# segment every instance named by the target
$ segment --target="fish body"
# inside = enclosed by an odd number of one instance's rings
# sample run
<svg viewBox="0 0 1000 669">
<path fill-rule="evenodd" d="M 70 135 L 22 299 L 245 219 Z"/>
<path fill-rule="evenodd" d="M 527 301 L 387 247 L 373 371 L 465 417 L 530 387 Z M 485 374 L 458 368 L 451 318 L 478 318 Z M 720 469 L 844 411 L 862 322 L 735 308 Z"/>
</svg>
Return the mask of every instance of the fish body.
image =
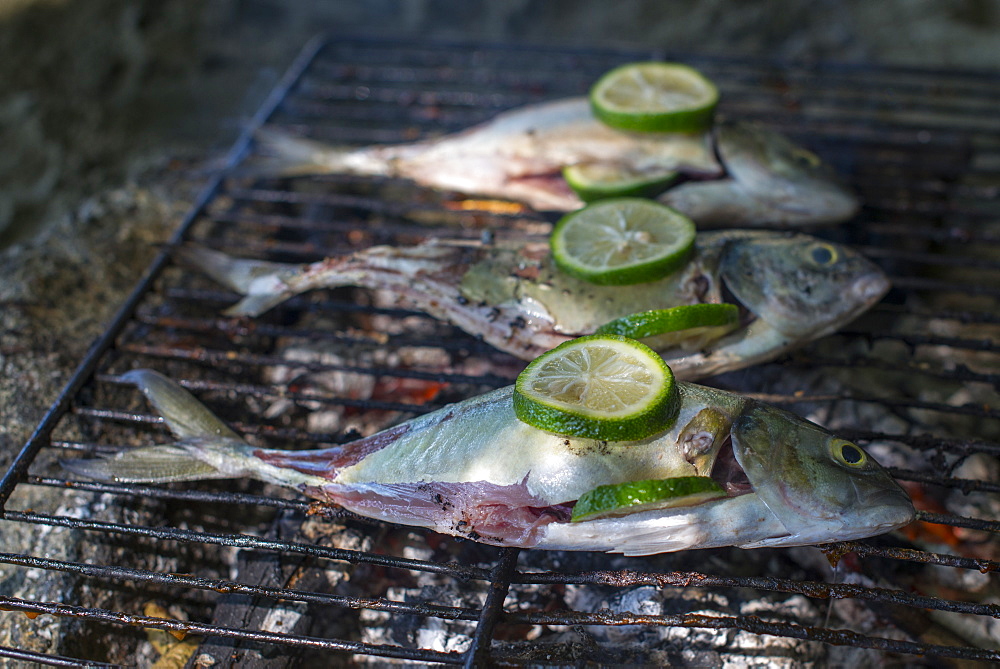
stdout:
<svg viewBox="0 0 1000 669">
<path fill-rule="evenodd" d="M 854 215 L 858 206 L 855 196 L 838 182 L 831 169 L 815 156 L 777 133 L 746 123 L 720 122 L 715 131 L 699 134 L 667 133 L 631 133 L 610 128 L 594 118 L 586 98 L 571 98 L 526 106 L 499 114 L 495 119 L 454 134 L 413 143 L 381 145 L 358 148 L 336 148 L 274 131 L 260 133 L 260 142 L 272 156 L 270 168 L 282 174 L 343 173 L 404 178 L 432 188 L 520 201 L 542 211 L 572 211 L 584 205 L 562 178 L 563 167 L 578 165 L 592 165 L 624 170 L 637 175 L 658 175 L 675 170 L 687 178 L 663 194 L 660 199 L 700 222 L 721 223 L 727 226 L 765 224 L 813 224 L 844 221 Z"/>
<path fill-rule="evenodd" d="M 131 482 L 158 482 L 217 478 L 250 477 L 296 489 L 311 497 L 344 507 L 361 515 L 500 545 L 549 549 L 609 551 L 635 555 L 718 546 L 790 546 L 866 537 L 905 525 L 913 519 L 912 503 L 896 482 L 861 449 L 792 414 L 737 395 L 687 383 L 679 384 L 680 410 L 673 426 L 643 441 L 613 443 L 551 434 L 516 419 L 510 386 L 441 409 L 348 444 L 314 451 L 286 451 L 255 448 L 241 439 L 180 386 L 155 372 L 136 369 L 123 377 L 138 386 L 161 413 L 179 441 L 173 444 L 133 449 L 108 458 L 65 462 L 70 470 L 90 477 Z M 579 497 L 596 486 L 680 476 L 712 476 L 726 491 L 726 497 L 693 505 L 571 523 L 571 508 Z"/>
<path fill-rule="evenodd" d="M 835 223 L 850 219 L 860 206 L 852 193 L 841 184 L 833 169 L 813 153 L 793 143 L 785 136 L 750 123 L 720 123 L 715 130 L 714 145 L 726 170 L 726 178 L 690 181 L 664 192 L 659 199 L 698 222 L 715 226 L 752 225 L 760 223 L 805 224 Z"/>
<path fill-rule="evenodd" d="M 741 326 L 719 339 L 672 343 L 661 351 L 679 378 L 690 380 L 764 361 L 832 331 L 859 315 L 884 295 L 890 284 L 882 271 L 852 249 L 804 235 L 764 232 L 727 231 L 699 234 L 690 260 L 683 268 L 661 280 L 622 287 L 599 286 L 568 276 L 555 267 L 545 242 L 517 246 L 452 244 L 434 241 L 408 248 L 380 246 L 302 266 L 237 259 L 201 247 L 187 246 L 180 249 L 181 258 L 246 297 L 226 313 L 233 315 L 257 315 L 298 293 L 317 288 L 349 285 L 382 290 L 398 306 L 417 309 L 449 322 L 522 359 L 529 360 L 571 338 L 590 333 L 608 321 L 642 311 L 689 304 L 737 301 L 744 310 Z"/>
</svg>

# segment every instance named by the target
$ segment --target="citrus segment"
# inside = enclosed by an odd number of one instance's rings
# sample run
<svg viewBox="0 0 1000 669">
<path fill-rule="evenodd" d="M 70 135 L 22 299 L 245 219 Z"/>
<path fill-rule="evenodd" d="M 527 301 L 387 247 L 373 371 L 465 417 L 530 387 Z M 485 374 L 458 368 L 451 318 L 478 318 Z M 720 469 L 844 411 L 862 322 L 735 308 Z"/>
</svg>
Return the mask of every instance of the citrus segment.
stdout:
<svg viewBox="0 0 1000 669">
<path fill-rule="evenodd" d="M 568 341 L 541 355 L 528 365 L 517 378 L 513 395 L 514 410 L 520 420 L 540 429 L 562 435 L 613 441 L 636 441 L 667 430 L 674 422 L 680 406 L 673 373 L 660 356 L 640 342 L 614 335 L 590 335 Z"/>
<path fill-rule="evenodd" d="M 711 478 L 691 476 L 667 479 L 635 481 L 620 484 L 600 486 L 582 495 L 574 506 L 571 515 L 571 522 L 575 522 L 626 515 L 643 511 L 665 508 L 694 505 L 706 501 L 727 496 L 725 490 Z"/>
<path fill-rule="evenodd" d="M 626 285 L 658 280 L 676 270 L 686 262 L 693 248 L 695 237 L 695 226 L 689 218 L 671 208 L 653 201 L 637 198 L 614 198 L 596 202 L 566 215 L 556 224 L 550 239 L 553 260 L 562 271 L 577 278 L 601 285 Z"/>
<path fill-rule="evenodd" d="M 695 69 L 681 64 L 660 62 L 641 62 L 623 65 L 606 73 L 591 87 L 590 100 L 592 109 L 596 117 L 609 126 L 624 130 L 647 132 L 700 132 L 711 126 L 720 94 L 714 84 Z"/>
<path fill-rule="evenodd" d="M 633 196 L 638 197 L 652 197 L 663 192 L 680 176 L 678 171 L 639 172 L 622 165 L 612 165 L 601 163 L 584 163 L 568 166 L 563 169 L 563 178 L 581 200 L 588 202 L 615 197 Z"/>
</svg>

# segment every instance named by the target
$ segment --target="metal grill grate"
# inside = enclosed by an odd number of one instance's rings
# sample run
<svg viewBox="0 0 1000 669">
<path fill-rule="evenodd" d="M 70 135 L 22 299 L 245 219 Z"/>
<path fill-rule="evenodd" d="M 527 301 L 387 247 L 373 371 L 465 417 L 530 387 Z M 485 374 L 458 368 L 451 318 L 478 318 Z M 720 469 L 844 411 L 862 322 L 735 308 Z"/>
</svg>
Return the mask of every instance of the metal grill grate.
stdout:
<svg viewBox="0 0 1000 669">
<path fill-rule="evenodd" d="M 233 296 L 171 264 L 169 248 L 158 258 L 0 483 L 4 527 L 47 533 L 66 550 L 61 556 L 1 553 L 0 563 L 50 581 L 64 604 L 0 596 L 3 611 L 54 615 L 64 622 L 64 657 L 0 648 L 0 657 L 62 665 L 134 662 L 135 653 L 149 653 L 144 627 L 201 640 L 196 651 L 233 666 L 280 665 L 310 659 L 359 663 L 395 660 L 456 664 L 690 663 L 814 661 L 912 662 L 915 657 L 999 661 L 1000 609 L 996 459 L 1000 454 L 1000 342 L 1000 222 L 992 209 L 1000 189 L 1000 77 L 991 74 L 682 57 L 721 85 L 724 113 L 778 127 L 831 162 L 858 190 L 866 207 L 850 225 L 819 229 L 816 234 L 859 246 L 891 274 L 895 287 L 884 302 L 845 330 L 779 361 L 708 380 L 816 418 L 875 450 L 918 499 L 924 532 L 826 546 L 833 573 L 811 550 L 711 550 L 638 558 L 501 549 L 353 517 L 260 484 L 236 481 L 162 486 L 119 485 L 67 480 L 56 460 L 164 438 L 163 426 L 118 375 L 134 367 L 152 366 L 179 380 L 256 444 L 290 448 L 340 441 L 510 382 L 521 364 L 422 314 L 372 305 L 363 293 L 343 289 L 302 296 L 253 321 L 220 317 Z M 261 180 L 239 173 L 255 130 L 265 123 L 325 140 L 358 144 L 409 140 L 482 122 L 504 108 L 584 92 L 597 75 L 619 63 L 665 55 L 351 40 L 317 41 L 307 47 L 228 155 L 226 172 L 210 182 L 170 245 L 189 239 L 245 256 L 300 262 L 379 243 L 409 244 L 432 235 L 477 238 L 488 228 L 513 237 L 544 233 L 551 223 L 534 212 L 463 211 L 454 195 L 429 192 L 399 181 L 338 176 Z M 143 612 L 150 600 L 174 607 L 171 620 Z M 994 477 L 977 477 L 974 462 Z"/>
</svg>

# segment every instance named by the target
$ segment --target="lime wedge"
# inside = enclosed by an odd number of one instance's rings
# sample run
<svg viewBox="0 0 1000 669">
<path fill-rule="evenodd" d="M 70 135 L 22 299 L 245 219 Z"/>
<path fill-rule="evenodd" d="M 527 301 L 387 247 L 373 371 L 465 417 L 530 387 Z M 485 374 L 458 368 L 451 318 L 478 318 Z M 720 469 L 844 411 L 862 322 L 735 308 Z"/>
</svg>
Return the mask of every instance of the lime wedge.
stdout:
<svg viewBox="0 0 1000 669">
<path fill-rule="evenodd" d="M 695 69 L 681 64 L 660 62 L 640 62 L 620 66 L 603 75 L 591 88 L 590 99 L 592 109 L 596 117 L 609 126 L 624 130 L 648 132 L 700 132 L 711 126 L 720 94 L 714 84 Z"/>
<path fill-rule="evenodd" d="M 646 172 L 634 171 L 622 165 L 612 165 L 600 163 L 583 163 L 564 167 L 562 174 L 566 182 L 581 200 L 588 202 L 615 197 L 633 196 L 638 197 L 652 197 L 666 190 L 680 176 L 678 171 Z"/>
<path fill-rule="evenodd" d="M 560 269 L 570 275 L 599 285 L 626 285 L 657 280 L 680 268 L 688 258 L 695 240 L 695 226 L 689 218 L 666 206 L 653 201 L 636 198 L 614 198 L 596 202 L 566 215 L 556 224 L 550 239 L 553 260 Z"/>
<path fill-rule="evenodd" d="M 727 496 L 725 490 L 710 477 L 689 476 L 668 479 L 636 481 L 613 485 L 600 486 L 582 495 L 574 506 L 571 516 L 571 522 L 576 522 L 601 518 L 621 516 L 643 511 L 665 508 L 694 505 L 706 501 Z"/>
<path fill-rule="evenodd" d="M 706 303 L 704 304 L 684 305 L 666 309 L 644 311 L 616 319 L 598 327 L 593 334 L 614 334 L 642 340 L 653 348 L 660 349 L 684 343 L 693 346 L 699 346 L 722 336 L 735 329 L 739 323 L 739 308 L 734 304 Z"/>
<path fill-rule="evenodd" d="M 672 372 L 660 356 L 642 343 L 616 335 L 589 335 L 566 342 L 543 354 L 530 363 L 517 378 L 513 395 L 513 405 L 517 417 L 525 423 L 556 434 L 612 441 L 635 441 L 668 430 L 675 420 L 679 407 L 679 399 Z"/>
</svg>

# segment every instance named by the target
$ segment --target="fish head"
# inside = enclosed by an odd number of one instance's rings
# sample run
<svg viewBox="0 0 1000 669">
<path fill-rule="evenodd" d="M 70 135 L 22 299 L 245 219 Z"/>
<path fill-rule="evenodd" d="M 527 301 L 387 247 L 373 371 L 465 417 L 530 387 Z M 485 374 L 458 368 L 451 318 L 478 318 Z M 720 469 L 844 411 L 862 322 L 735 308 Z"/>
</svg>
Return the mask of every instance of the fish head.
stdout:
<svg viewBox="0 0 1000 669">
<path fill-rule="evenodd" d="M 767 202 L 775 211 L 774 220 L 788 220 L 798 223 L 837 222 L 851 218 L 858 211 L 859 203 L 853 192 L 841 183 L 832 168 L 815 154 L 796 144 L 783 135 L 755 124 L 744 122 L 723 122 L 716 127 L 716 146 L 729 176 L 754 197 Z"/>
<path fill-rule="evenodd" d="M 719 271 L 727 289 L 746 308 L 783 335 L 799 339 L 820 337 L 861 314 L 884 296 L 891 284 L 880 268 L 851 248 L 803 234 L 790 235 L 765 233 L 738 236 L 727 243 L 720 257 Z"/>
<path fill-rule="evenodd" d="M 772 537 L 755 545 L 792 546 L 854 539 L 877 535 L 907 524 L 914 519 L 915 512 L 910 498 L 884 468 L 856 444 L 836 436 L 817 425 L 776 407 L 753 402 L 732 425 L 733 454 L 749 481 L 754 493 L 782 523 L 789 533 L 785 536 Z"/>
</svg>

